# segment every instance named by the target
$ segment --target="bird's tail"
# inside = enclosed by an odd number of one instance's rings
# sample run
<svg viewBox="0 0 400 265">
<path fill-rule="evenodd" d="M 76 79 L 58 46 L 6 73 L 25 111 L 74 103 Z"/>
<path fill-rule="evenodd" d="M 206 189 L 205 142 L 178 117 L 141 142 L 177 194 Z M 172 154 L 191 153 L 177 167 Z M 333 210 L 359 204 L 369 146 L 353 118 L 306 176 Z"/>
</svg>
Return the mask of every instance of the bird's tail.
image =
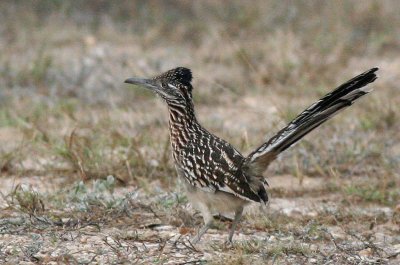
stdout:
<svg viewBox="0 0 400 265">
<path fill-rule="evenodd" d="M 370 89 L 366 89 L 365 86 L 374 81 L 377 77 L 375 73 L 379 68 L 372 68 L 341 85 L 330 93 L 320 99 L 298 115 L 296 118 L 269 140 L 254 151 L 246 158 L 244 166 L 256 174 L 264 171 L 272 160 L 274 160 L 278 154 L 282 152 L 294 144 L 311 131 L 335 115 L 341 110 L 350 106 L 355 100 L 371 91 Z"/>
</svg>

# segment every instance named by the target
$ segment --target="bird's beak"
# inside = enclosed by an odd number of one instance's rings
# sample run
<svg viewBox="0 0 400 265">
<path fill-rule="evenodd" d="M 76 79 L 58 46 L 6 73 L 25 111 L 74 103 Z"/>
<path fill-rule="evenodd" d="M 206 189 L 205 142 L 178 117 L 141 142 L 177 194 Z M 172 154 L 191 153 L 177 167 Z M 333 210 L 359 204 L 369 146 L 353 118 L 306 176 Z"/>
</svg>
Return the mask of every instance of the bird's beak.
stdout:
<svg viewBox="0 0 400 265">
<path fill-rule="evenodd" d="M 151 90 L 155 90 L 157 87 L 156 83 L 152 79 L 134 78 L 129 78 L 125 80 L 124 83 L 132 84 L 140 86 L 142 86 Z"/>
</svg>

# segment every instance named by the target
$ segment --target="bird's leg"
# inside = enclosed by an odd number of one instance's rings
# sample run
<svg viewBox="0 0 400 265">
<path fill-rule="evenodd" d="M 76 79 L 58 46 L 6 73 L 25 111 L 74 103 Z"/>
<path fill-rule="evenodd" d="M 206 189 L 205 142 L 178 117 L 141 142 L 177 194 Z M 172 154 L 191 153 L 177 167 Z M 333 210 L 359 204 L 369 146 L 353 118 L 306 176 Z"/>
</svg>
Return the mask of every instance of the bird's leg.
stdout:
<svg viewBox="0 0 400 265">
<path fill-rule="evenodd" d="M 196 244 L 207 231 L 213 224 L 214 223 L 212 214 L 208 206 L 204 204 L 200 203 L 198 206 L 201 213 L 203 217 L 204 221 L 204 226 L 200 229 L 195 237 L 191 240 L 192 244 Z"/>
<path fill-rule="evenodd" d="M 232 239 L 236 228 L 242 216 L 243 212 L 243 207 L 241 207 L 236 210 L 235 215 L 230 231 L 228 238 L 228 243 L 232 243 Z"/>
<path fill-rule="evenodd" d="M 191 243 L 194 244 L 198 243 L 201 238 L 207 231 L 212 225 L 213 224 L 213 220 L 211 220 L 206 223 L 205 224 L 198 232 L 196 236 L 191 240 Z"/>
</svg>

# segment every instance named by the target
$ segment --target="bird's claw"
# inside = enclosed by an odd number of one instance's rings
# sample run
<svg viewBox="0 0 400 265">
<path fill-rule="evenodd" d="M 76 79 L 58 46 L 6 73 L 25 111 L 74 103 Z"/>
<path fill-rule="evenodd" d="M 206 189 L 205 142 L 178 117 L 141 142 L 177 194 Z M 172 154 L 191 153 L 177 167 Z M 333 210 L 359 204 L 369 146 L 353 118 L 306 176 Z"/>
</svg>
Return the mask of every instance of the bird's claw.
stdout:
<svg viewBox="0 0 400 265">
<path fill-rule="evenodd" d="M 224 241 L 224 247 L 228 249 L 233 248 L 234 244 L 233 246 L 233 241 L 228 239 L 229 240 Z"/>
</svg>

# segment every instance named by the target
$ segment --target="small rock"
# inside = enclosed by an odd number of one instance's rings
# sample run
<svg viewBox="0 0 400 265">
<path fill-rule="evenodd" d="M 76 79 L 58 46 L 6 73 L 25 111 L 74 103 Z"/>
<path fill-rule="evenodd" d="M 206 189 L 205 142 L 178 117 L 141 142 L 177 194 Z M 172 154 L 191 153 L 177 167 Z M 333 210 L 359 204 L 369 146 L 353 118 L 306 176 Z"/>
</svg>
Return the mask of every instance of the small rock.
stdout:
<svg viewBox="0 0 400 265">
<path fill-rule="evenodd" d="M 184 254 L 177 252 L 179 253 L 175 253 L 174 256 L 176 258 L 184 258 L 188 256 Z"/>
<path fill-rule="evenodd" d="M 329 227 L 328 230 L 335 239 L 345 239 L 346 237 L 346 235 L 343 229 L 339 227 Z"/>
<path fill-rule="evenodd" d="M 318 249 L 318 245 L 312 244 L 314 245 L 310 245 L 309 247 L 311 251 L 317 251 Z"/>
<path fill-rule="evenodd" d="M 136 230 L 128 230 L 127 232 L 126 230 L 125 236 L 122 238 L 126 240 L 135 239 L 138 237 L 138 234 Z"/>
<path fill-rule="evenodd" d="M 114 227 L 110 229 L 109 234 L 110 236 L 114 236 L 120 238 L 121 238 L 121 235 L 125 233 L 124 232 L 117 228 L 114 228 Z"/>
<path fill-rule="evenodd" d="M 400 253 L 400 244 L 395 244 L 397 245 L 393 245 L 393 250 L 394 248 L 395 253 Z"/>
<path fill-rule="evenodd" d="M 159 166 L 159 162 L 157 160 L 153 159 L 151 159 L 149 165 L 150 163 L 150 166 L 154 167 L 158 167 Z"/>
<path fill-rule="evenodd" d="M 174 229 L 174 227 L 169 225 L 159 225 L 161 226 L 157 226 L 153 228 L 154 230 L 161 231 L 169 231 Z"/>
<path fill-rule="evenodd" d="M 37 259 L 38 261 L 42 261 L 42 262 L 47 260 L 49 257 L 46 251 L 40 251 L 33 255 L 33 257 Z"/>
<path fill-rule="evenodd" d="M 362 257 L 367 257 L 372 256 L 372 249 L 370 248 L 366 248 L 368 249 L 364 249 L 360 251 L 359 252 L 358 254 Z"/>
<path fill-rule="evenodd" d="M 311 263 L 317 263 L 317 259 L 313 258 L 310 258 L 308 261 Z"/>
<path fill-rule="evenodd" d="M 318 216 L 318 213 L 314 211 L 311 211 L 306 214 L 306 215 L 310 217 L 314 217 Z"/>
</svg>

